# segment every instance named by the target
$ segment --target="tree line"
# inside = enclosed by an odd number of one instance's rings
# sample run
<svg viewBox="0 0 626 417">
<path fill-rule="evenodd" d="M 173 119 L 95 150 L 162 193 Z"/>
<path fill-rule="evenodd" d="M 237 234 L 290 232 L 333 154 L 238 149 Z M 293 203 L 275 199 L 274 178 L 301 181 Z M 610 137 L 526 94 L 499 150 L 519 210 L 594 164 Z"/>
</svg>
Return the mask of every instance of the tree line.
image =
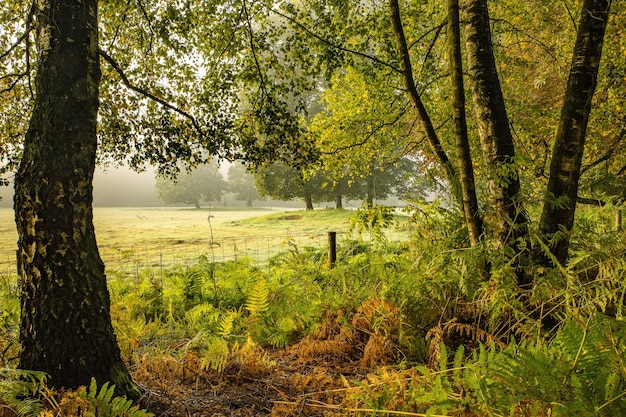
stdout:
<svg viewBox="0 0 626 417">
<path fill-rule="evenodd" d="M 307 210 L 312 210 L 314 203 L 333 202 L 336 208 L 343 208 L 345 200 L 362 201 L 364 205 L 373 206 L 375 201 L 395 197 L 413 201 L 424 197 L 427 191 L 425 186 L 416 186 L 420 179 L 414 177 L 416 163 L 405 157 L 399 164 L 395 164 L 386 169 L 377 169 L 358 179 L 338 178 L 332 173 L 317 169 L 313 175 L 308 175 L 288 164 L 278 161 L 266 166 L 258 168 L 252 173 L 242 164 L 233 164 L 228 167 L 226 180 L 217 163 L 201 165 L 189 171 L 179 172 L 175 178 L 167 177 L 156 177 L 156 188 L 160 199 L 167 204 L 190 204 L 200 209 L 202 202 L 221 201 L 226 193 L 231 193 L 236 201 L 245 201 L 248 207 L 252 206 L 253 202 L 268 197 L 275 200 L 284 201 L 299 199 L 303 201 Z"/>
</svg>

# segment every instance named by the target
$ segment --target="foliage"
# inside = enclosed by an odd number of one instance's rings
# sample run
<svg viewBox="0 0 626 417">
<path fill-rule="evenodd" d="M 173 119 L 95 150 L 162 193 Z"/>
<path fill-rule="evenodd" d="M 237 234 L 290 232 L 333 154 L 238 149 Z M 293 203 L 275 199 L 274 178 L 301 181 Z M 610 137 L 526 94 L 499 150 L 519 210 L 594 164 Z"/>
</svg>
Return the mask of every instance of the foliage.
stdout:
<svg viewBox="0 0 626 417">
<path fill-rule="evenodd" d="M 181 203 L 192 204 L 198 209 L 200 201 L 219 201 L 227 187 L 227 184 L 219 170 L 219 164 L 213 164 L 201 165 L 189 172 L 179 174 L 175 179 L 158 177 L 156 182 L 156 186 L 159 196 L 165 203 L 170 204 Z"/>
<path fill-rule="evenodd" d="M 60 399 L 54 415 L 64 417 L 153 417 L 153 415 L 133 404 L 133 402 L 123 397 L 114 396 L 115 386 L 106 382 L 99 389 L 96 382 L 93 378 L 88 387 L 80 387 L 75 391 L 64 393 Z M 48 417 L 44 413 L 44 417 Z"/>
<path fill-rule="evenodd" d="M 19 290 L 17 277 L 13 275 L 3 275 L 0 275 L 0 366 L 8 366 L 10 362 L 17 358 L 18 340 L 18 336 L 19 330 L 17 324 L 19 320 L 19 302 L 18 298 Z"/>
<path fill-rule="evenodd" d="M 252 207 L 252 201 L 262 199 L 254 183 L 254 177 L 243 164 L 233 164 L 228 169 L 228 191 L 234 193 L 236 200 L 240 200 L 247 201 L 247 206 Z"/>
<path fill-rule="evenodd" d="M 348 229 L 348 234 L 355 233 L 357 237 L 362 238 L 363 232 L 367 232 L 371 241 L 383 244 L 387 241 L 382 230 L 387 229 L 395 223 L 394 208 L 387 206 L 378 205 L 372 207 L 364 206 L 356 210 L 350 221 Z"/>
<path fill-rule="evenodd" d="M 0 368 L 0 409 L 7 408 L 13 411 L 17 416 L 32 417 L 38 416 L 44 408 L 44 400 L 55 402 L 51 393 L 45 385 L 46 377 L 45 373 L 36 371 L 28 371 L 5 368 Z"/>
</svg>

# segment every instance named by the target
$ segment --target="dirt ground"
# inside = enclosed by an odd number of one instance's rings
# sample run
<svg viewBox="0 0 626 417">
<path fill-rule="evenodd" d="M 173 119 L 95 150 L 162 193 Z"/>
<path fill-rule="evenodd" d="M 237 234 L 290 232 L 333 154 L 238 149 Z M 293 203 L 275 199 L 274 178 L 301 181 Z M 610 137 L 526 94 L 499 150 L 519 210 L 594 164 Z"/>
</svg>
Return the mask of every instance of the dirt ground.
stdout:
<svg viewBox="0 0 626 417">
<path fill-rule="evenodd" d="M 367 374 L 375 371 L 378 366 L 395 363 L 394 352 L 394 338 L 388 334 L 384 336 L 373 333 L 367 308 L 363 308 L 354 316 L 353 327 L 340 326 L 335 317 L 326 317 L 323 324 L 316 333 L 308 336 L 297 344 L 282 350 L 266 350 L 256 345 L 241 349 L 233 354 L 221 370 L 203 370 L 199 359 L 188 353 L 181 361 L 170 357 L 140 357 L 134 365 L 134 379 L 146 390 L 142 405 L 159 417 L 189 417 L 212 416 L 256 417 L 319 416 L 356 416 L 359 405 L 353 395 L 358 389 L 357 381 L 363 381 Z M 387 313 L 390 323 L 398 320 L 396 308 Z M 386 309 L 377 301 L 376 309 Z"/>
<path fill-rule="evenodd" d="M 146 392 L 141 404 L 158 417 L 234 416 L 239 417 L 284 416 L 340 416 L 353 415 L 350 411 L 356 404 L 349 396 L 353 386 L 348 381 L 361 380 L 367 371 L 357 362 L 340 362 L 332 358 L 303 359 L 289 350 L 268 352 L 264 357 L 255 359 L 251 362 L 232 361 L 220 372 L 197 371 L 193 359 L 187 359 L 182 368 L 167 358 L 155 359 L 146 359 L 134 376 Z"/>
</svg>

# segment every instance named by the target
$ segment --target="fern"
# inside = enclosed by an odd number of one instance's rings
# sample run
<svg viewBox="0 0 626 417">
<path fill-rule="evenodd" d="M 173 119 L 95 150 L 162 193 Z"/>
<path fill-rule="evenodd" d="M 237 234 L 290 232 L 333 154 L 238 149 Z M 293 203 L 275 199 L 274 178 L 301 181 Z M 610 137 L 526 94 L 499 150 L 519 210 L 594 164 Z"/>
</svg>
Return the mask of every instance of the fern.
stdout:
<svg viewBox="0 0 626 417">
<path fill-rule="evenodd" d="M 227 363 L 230 355 L 230 351 L 228 345 L 224 339 L 218 336 L 209 335 L 205 339 L 201 351 L 200 364 L 200 368 L 204 370 L 211 369 L 222 372 Z"/>
<path fill-rule="evenodd" d="M 249 294 L 245 306 L 245 308 L 249 311 L 251 316 L 255 316 L 265 311 L 269 308 L 269 301 L 268 303 L 269 291 L 268 286 L 266 280 L 261 277 L 256 280 L 256 281 Z"/>
<path fill-rule="evenodd" d="M 106 382 L 98 389 L 96 381 L 92 378 L 90 385 L 85 389 L 81 389 L 78 391 L 78 398 L 86 401 L 91 405 L 93 413 L 99 417 L 153 417 L 153 414 L 141 409 L 137 406 L 133 405 L 132 401 L 122 397 L 118 397 L 114 395 L 115 385 Z"/>
<path fill-rule="evenodd" d="M 38 416 L 43 409 L 43 402 L 38 398 L 41 393 L 45 399 L 53 399 L 45 384 L 46 380 L 46 374 L 38 371 L 30 371 L 4 368 L 0 368 L 0 406 L 4 405 L 21 417 Z"/>
</svg>

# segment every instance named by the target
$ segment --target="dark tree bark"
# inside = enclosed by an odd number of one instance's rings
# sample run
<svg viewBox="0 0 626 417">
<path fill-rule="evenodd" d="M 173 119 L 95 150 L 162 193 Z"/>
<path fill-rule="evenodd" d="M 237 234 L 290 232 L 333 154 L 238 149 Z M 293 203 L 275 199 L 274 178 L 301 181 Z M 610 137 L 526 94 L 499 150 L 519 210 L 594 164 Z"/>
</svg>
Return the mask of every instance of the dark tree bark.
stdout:
<svg viewBox="0 0 626 417">
<path fill-rule="evenodd" d="M 404 84 L 411 102 L 417 113 L 419 119 L 423 128 L 431 150 L 446 173 L 446 178 L 451 185 L 453 194 L 457 202 L 461 205 L 463 200 L 456 171 L 441 143 L 427 111 L 422 101 L 414 80 L 412 65 L 401 18 L 398 0 L 389 0 L 389 8 L 392 26 L 394 32 L 401 65 L 401 70 Z"/>
<path fill-rule="evenodd" d="M 306 210 L 313 210 L 314 208 L 313 204 L 313 200 L 312 196 L 310 192 L 305 191 L 305 195 L 304 198 L 306 206 Z"/>
<path fill-rule="evenodd" d="M 487 0 L 468 0 L 465 4 L 465 20 L 466 44 L 468 60 L 468 71 L 472 88 L 475 111 L 477 118 L 483 156 L 489 171 L 492 203 L 494 235 L 502 248 L 514 248 L 518 265 L 529 258 L 529 254 L 518 252 L 520 240 L 528 241 L 528 230 L 527 219 L 520 195 L 521 186 L 515 165 L 515 150 L 494 57 Z M 518 284 L 523 286 L 530 284 L 528 275 L 518 269 Z M 521 244 L 521 248 L 530 248 L 529 243 Z"/>
<path fill-rule="evenodd" d="M 457 151 L 459 159 L 458 168 L 458 174 L 462 192 L 463 210 L 465 221 L 468 229 L 471 246 L 477 246 L 484 232 L 484 227 L 477 200 L 475 185 L 474 171 L 467 129 L 465 105 L 466 107 L 463 73 L 459 17 L 459 0 L 448 0 L 448 28 L 452 93 L 452 102 Z"/>
<path fill-rule="evenodd" d="M 583 4 L 569 76 L 551 161 L 549 180 L 539 227 L 540 238 L 549 245 L 552 254 L 559 263 L 563 264 L 567 261 L 570 235 L 573 226 L 586 133 L 593 95 L 596 87 L 598 70 L 600 65 L 604 38 L 611 2 L 607 0 L 585 0 Z M 535 260 L 539 265 L 548 266 L 552 264 L 544 252 L 539 249 L 535 251 Z"/>
<path fill-rule="evenodd" d="M 96 153 L 96 130 L 100 73 L 97 38 L 97 0 L 43 0 L 37 2 L 36 20 L 38 54 L 35 103 L 25 140 L 22 160 L 15 178 L 15 214 L 18 233 L 18 269 L 22 281 L 19 368 L 48 372 L 51 386 L 71 388 L 88 384 L 93 376 L 100 384 L 109 381 L 116 385 L 118 393 L 137 399 L 139 393 L 122 359 L 111 324 L 109 295 L 102 261 L 97 248 L 92 218 L 92 183 Z"/>
</svg>

